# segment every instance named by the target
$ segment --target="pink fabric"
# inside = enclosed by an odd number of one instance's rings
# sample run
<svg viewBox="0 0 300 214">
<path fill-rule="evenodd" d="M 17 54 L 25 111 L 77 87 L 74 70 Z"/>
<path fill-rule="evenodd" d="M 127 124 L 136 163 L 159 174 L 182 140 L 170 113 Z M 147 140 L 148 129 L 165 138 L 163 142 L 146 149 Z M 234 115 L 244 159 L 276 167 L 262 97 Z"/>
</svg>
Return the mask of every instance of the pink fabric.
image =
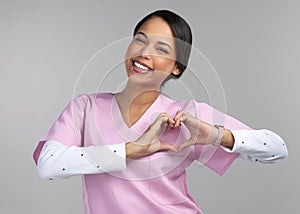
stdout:
<svg viewBox="0 0 300 214">
<path fill-rule="evenodd" d="M 85 214 L 110 213 L 154 213 L 167 213 L 171 214 L 186 213 L 203 213 L 188 193 L 186 182 L 186 169 L 195 159 L 220 175 L 224 174 L 238 155 L 234 153 L 228 153 L 219 147 L 198 145 L 187 149 L 179 153 L 167 152 L 161 152 L 145 157 L 134 160 L 127 160 L 127 169 L 120 172 L 87 175 L 83 175 L 83 187 Z M 66 145 L 84 146 L 116 144 L 136 140 L 148 127 L 161 111 L 174 116 L 179 109 L 184 109 L 200 119 L 212 124 L 222 124 L 229 129 L 250 129 L 246 125 L 231 117 L 213 109 L 209 105 L 192 101 L 176 102 L 161 94 L 144 114 L 132 127 L 128 127 L 124 121 L 113 94 L 82 95 L 76 98 L 69 104 L 37 147 L 34 156 L 35 162 L 42 147 L 41 144 L 46 140 L 56 140 Z M 191 137 L 187 129 L 184 125 L 179 129 L 165 130 L 161 138 L 163 141 L 177 145 Z"/>
</svg>

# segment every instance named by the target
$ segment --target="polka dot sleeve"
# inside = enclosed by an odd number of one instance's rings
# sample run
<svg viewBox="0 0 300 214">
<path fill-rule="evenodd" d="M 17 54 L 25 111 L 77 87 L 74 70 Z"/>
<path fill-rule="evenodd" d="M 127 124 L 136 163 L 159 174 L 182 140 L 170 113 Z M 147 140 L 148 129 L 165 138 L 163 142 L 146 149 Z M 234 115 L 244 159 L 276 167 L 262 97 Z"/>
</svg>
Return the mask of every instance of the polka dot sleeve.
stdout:
<svg viewBox="0 0 300 214">
<path fill-rule="evenodd" d="M 67 146 L 57 141 L 50 140 L 45 143 L 43 147 L 38 160 L 38 170 L 39 174 L 42 178 L 51 179 L 62 179 L 77 175 L 88 174 L 93 174 L 125 170 L 126 168 L 126 158 L 125 143 L 119 144 L 103 146 L 80 147 L 74 146 Z"/>
<path fill-rule="evenodd" d="M 222 147 L 225 151 L 239 153 L 238 157 L 244 159 L 248 160 L 252 162 L 266 163 L 273 163 L 278 160 L 285 159 L 288 155 L 288 153 L 286 145 L 282 138 L 278 135 L 270 130 L 263 129 L 261 130 L 231 130 L 235 140 L 234 146 L 231 151 L 229 148 Z"/>
</svg>

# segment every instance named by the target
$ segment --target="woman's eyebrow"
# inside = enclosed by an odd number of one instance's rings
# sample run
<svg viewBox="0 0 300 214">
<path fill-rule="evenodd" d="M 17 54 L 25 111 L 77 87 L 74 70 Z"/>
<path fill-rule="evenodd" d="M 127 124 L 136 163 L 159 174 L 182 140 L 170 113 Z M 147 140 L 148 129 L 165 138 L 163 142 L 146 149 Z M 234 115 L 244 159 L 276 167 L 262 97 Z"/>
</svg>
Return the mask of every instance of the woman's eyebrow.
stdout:
<svg viewBox="0 0 300 214">
<path fill-rule="evenodd" d="M 135 34 L 138 34 L 142 35 L 146 38 L 148 38 L 148 36 L 143 32 L 140 31 Z"/>
</svg>

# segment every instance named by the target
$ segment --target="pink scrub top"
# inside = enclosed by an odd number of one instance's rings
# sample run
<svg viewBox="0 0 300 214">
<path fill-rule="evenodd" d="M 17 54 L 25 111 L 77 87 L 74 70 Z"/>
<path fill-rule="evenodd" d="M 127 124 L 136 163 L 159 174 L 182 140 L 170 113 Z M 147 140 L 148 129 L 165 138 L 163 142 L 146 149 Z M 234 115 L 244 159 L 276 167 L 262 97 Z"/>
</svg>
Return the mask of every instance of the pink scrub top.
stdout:
<svg viewBox="0 0 300 214">
<path fill-rule="evenodd" d="M 170 151 L 156 153 L 145 157 L 132 160 L 126 160 L 127 169 L 122 171 L 88 175 L 83 175 L 83 190 L 85 214 L 116 213 L 128 213 L 132 214 L 151 213 L 162 214 L 203 213 L 188 192 L 186 179 L 186 168 L 195 160 L 222 176 L 237 157 L 237 153 L 228 153 L 220 147 L 209 145 L 196 145 L 177 153 Z M 193 100 L 177 102 L 161 94 L 134 125 L 130 127 L 125 123 L 114 95 L 110 93 L 100 93 L 89 95 L 81 95 L 72 100 L 56 121 L 48 132 L 38 145 L 34 153 L 34 159 L 36 163 L 45 140 L 56 140 L 68 146 L 95 146 L 124 143 L 136 140 L 149 126 L 162 111 L 174 117 L 177 111 L 181 109 L 210 124 L 221 124 L 230 130 L 250 129 L 248 126 L 204 103 L 199 103 Z M 189 139 L 190 135 L 188 129 L 183 125 L 177 129 L 166 129 L 161 137 L 162 141 L 178 146 L 182 142 Z"/>
</svg>

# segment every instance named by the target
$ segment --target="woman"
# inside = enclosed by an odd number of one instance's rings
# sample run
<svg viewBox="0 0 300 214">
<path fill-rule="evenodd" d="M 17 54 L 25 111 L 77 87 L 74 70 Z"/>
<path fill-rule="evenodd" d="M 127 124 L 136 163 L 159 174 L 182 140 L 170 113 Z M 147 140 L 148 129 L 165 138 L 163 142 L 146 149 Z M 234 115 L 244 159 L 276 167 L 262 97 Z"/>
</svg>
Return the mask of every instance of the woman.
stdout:
<svg viewBox="0 0 300 214">
<path fill-rule="evenodd" d="M 149 14 L 138 23 L 134 30 L 133 38 L 126 53 L 125 66 L 128 77 L 127 84 L 123 91 L 117 94 L 103 93 L 79 96 L 70 103 L 38 145 L 34 153 L 34 157 L 41 177 L 51 179 L 65 178 L 76 175 L 83 175 L 84 201 L 85 213 L 202 213 L 200 209 L 187 191 L 185 170 L 195 159 L 222 176 L 237 157 L 247 159 L 254 162 L 273 163 L 277 160 L 287 158 L 287 149 L 282 139 L 272 131 L 266 130 L 253 130 L 237 120 L 214 109 L 208 105 L 191 100 L 177 102 L 163 95 L 159 91 L 162 83 L 171 75 L 179 78 L 185 70 L 191 50 L 192 38 L 190 27 L 183 19 L 173 12 L 165 10 L 160 10 Z"/>
</svg>

